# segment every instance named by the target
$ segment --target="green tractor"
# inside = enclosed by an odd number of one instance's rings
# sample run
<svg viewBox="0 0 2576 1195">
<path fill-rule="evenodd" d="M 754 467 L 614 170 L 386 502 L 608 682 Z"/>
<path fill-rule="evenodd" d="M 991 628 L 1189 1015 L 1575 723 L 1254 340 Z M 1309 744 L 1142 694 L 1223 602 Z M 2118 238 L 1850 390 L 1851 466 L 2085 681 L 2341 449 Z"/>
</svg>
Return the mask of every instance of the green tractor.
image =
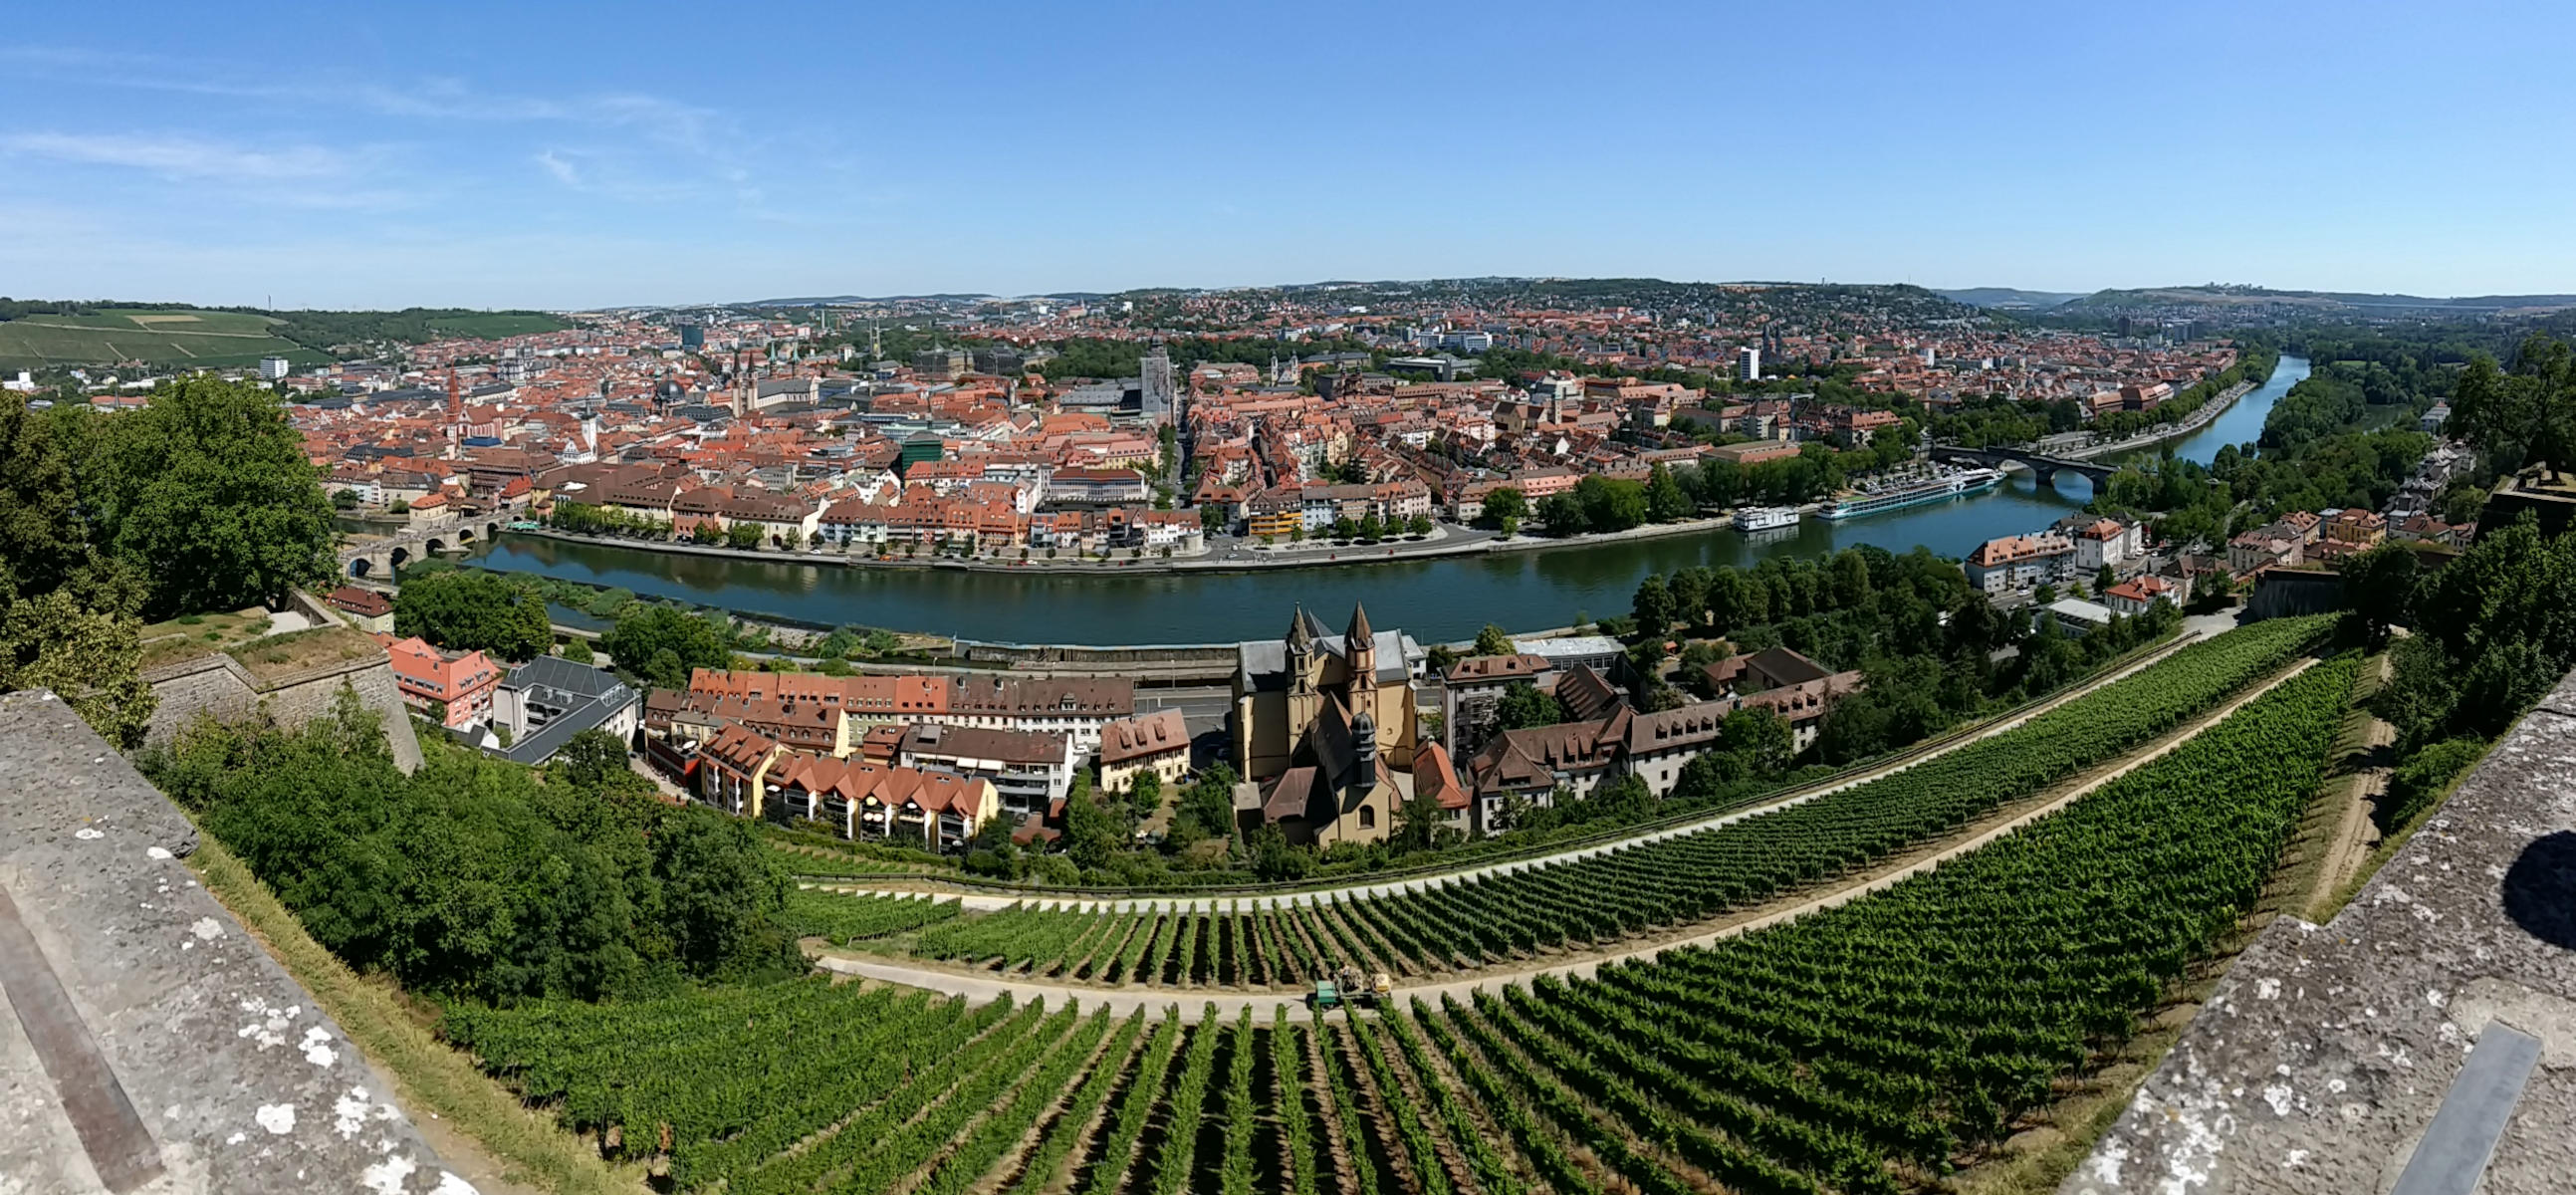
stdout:
<svg viewBox="0 0 2576 1195">
<path fill-rule="evenodd" d="M 1310 1009 L 1320 1014 L 1342 1006 L 1343 1000 L 1339 986 L 1333 979 L 1318 979 L 1309 998 Z"/>
</svg>

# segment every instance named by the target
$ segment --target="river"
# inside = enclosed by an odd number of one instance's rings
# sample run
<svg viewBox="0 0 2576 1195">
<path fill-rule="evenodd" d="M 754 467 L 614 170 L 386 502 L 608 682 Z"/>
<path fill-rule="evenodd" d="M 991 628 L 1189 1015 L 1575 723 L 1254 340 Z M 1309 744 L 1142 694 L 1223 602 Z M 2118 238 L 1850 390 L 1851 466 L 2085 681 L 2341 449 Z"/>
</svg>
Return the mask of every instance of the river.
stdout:
<svg viewBox="0 0 2576 1195">
<path fill-rule="evenodd" d="M 1993 493 L 1837 524 L 1812 519 L 1778 531 L 1744 534 L 1733 530 L 1488 555 L 1241 573 L 1025 574 L 750 561 L 506 535 L 475 558 L 476 564 L 628 589 L 639 594 L 815 623 L 864 625 L 1004 642 L 1121 645 L 1213 643 L 1273 637 L 1285 630 L 1292 607 L 1303 602 L 1337 626 L 1356 600 L 1369 603 L 1376 626 L 1403 628 L 1423 642 L 1465 640 L 1488 622 L 1518 629 L 1564 625 L 1583 612 L 1595 617 L 1624 613 L 1641 577 L 1690 565 L 1748 565 L 1768 556 L 1818 556 L 1863 542 L 1902 552 L 1920 546 L 1956 558 L 1989 538 L 2034 530 L 2082 506 L 2090 492 L 2083 477 L 2064 473 L 2053 487 L 2038 486 L 2028 473 L 2017 473 Z M 2253 440 L 2274 401 L 2308 371 L 2306 360 L 2284 357 L 2270 380 L 2202 430 L 2173 444 L 2178 455 L 2206 463 L 2222 444 Z"/>
</svg>

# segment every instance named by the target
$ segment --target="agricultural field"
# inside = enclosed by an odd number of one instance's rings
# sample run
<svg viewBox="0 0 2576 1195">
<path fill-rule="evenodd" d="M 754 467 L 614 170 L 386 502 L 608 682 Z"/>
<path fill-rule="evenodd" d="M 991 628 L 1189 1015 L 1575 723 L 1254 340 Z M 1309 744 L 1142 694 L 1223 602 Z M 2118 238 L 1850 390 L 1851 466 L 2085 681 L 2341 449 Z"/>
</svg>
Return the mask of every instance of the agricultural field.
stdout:
<svg viewBox="0 0 2576 1195">
<path fill-rule="evenodd" d="M 32 314 L 0 323 L 0 369 L 30 369 L 67 365 L 108 365 L 135 359 L 157 365 L 220 367 L 253 366 L 264 356 L 283 356 L 300 365 L 327 362 L 330 357 L 273 334 L 274 318 L 242 312 L 191 310 L 115 310 L 79 315 Z"/>
<path fill-rule="evenodd" d="M 2159 758 L 1953 862 L 1846 904 L 1743 937 L 1604 968 L 1596 979 L 1536 981 L 1339 1017 L 1167 1009 L 1129 1014 L 1004 999 L 978 1007 L 906 989 L 807 980 L 703 990 L 649 1002 L 450 1008 L 441 1032 L 524 1100 L 617 1159 L 649 1161 L 678 1193 L 1005 1192 L 1021 1195 L 1197 1192 L 1374 1195 L 1551 1192 L 1889 1193 L 1930 1188 L 2046 1113 L 2062 1085 L 2124 1042 L 2251 911 L 2319 784 L 2348 707 L 2357 661 L 2341 656 L 2292 677 Z M 1164 929 L 1131 925 L 1142 958 L 1208 950 Z M 950 917 L 921 931 L 925 940 L 966 922 Z M 1076 937 L 1107 935 L 1099 918 Z"/>
<path fill-rule="evenodd" d="M 1470 970 L 1567 951 L 1593 949 L 1746 909 L 1802 887 L 1843 876 L 1948 834 L 2145 745 L 2285 667 L 2328 633 L 2331 617 L 2267 620 L 2188 647 L 2148 668 L 2015 727 L 1905 770 L 1803 803 L 1731 824 L 1583 859 L 1406 893 L 1277 908 L 1246 901 L 1216 912 L 1098 913 L 1034 906 L 951 920 L 915 940 L 916 956 L 993 969 L 1115 985 L 1298 987 L 1347 963 L 1409 977 Z"/>
</svg>

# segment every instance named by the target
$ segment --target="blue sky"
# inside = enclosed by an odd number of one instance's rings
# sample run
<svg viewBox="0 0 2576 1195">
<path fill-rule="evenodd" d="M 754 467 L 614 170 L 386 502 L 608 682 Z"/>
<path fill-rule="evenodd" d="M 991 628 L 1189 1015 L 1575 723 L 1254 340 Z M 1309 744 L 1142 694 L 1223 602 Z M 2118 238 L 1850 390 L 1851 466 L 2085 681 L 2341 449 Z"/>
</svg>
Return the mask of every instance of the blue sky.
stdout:
<svg viewBox="0 0 2576 1195">
<path fill-rule="evenodd" d="M 500 3 L 181 5 L 132 0 L 115 5 L 21 4 L 0 47 L 0 293 L 304 306 L 598 306 L 828 293 L 999 292 L 1498 274 L 1875 281 L 2065 289 L 2212 281 L 2439 294 L 2576 291 L 2573 4 L 1597 2 L 1593 3 L 714 5 Z"/>
</svg>

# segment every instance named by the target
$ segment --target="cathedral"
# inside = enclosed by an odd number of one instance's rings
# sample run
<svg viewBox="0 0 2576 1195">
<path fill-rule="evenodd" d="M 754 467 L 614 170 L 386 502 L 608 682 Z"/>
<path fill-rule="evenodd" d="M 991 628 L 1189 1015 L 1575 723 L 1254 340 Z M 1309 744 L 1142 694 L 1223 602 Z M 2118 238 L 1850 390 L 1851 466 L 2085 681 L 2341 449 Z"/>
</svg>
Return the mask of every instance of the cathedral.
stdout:
<svg viewBox="0 0 2576 1195">
<path fill-rule="evenodd" d="M 1293 843 L 1381 842 L 1392 832 L 1396 810 L 1412 794 L 1420 740 L 1413 661 L 1421 649 L 1399 631 L 1374 632 L 1363 607 L 1355 606 L 1347 631 L 1337 636 L 1301 607 L 1282 640 L 1240 643 L 1234 688 L 1233 763 L 1245 780 L 1236 797 L 1238 822 L 1248 826 L 1267 823 L 1279 826 Z"/>
</svg>

